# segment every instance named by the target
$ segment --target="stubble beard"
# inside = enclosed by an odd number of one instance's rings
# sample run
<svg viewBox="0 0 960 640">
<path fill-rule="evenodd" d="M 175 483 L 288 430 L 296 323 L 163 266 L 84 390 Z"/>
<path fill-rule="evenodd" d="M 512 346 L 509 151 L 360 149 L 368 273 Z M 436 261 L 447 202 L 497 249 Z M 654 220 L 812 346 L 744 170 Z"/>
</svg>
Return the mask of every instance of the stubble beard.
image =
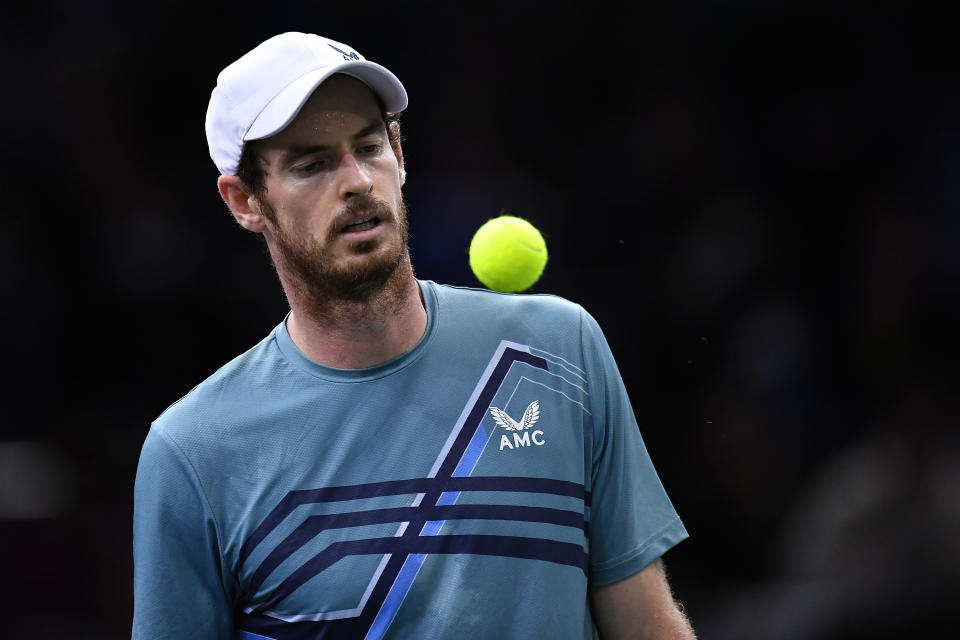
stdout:
<svg viewBox="0 0 960 640">
<path fill-rule="evenodd" d="M 306 311 L 318 319 L 336 316 L 343 304 L 354 304 L 388 306 L 399 304 L 405 284 L 400 267 L 405 263 L 409 266 L 407 208 L 402 198 L 396 212 L 384 201 L 368 195 L 358 195 L 334 219 L 377 216 L 381 222 L 395 227 L 391 232 L 399 235 L 391 251 L 379 253 L 348 265 L 339 264 L 321 242 L 306 236 L 294 236 L 277 222 L 275 210 L 264 200 L 264 216 L 274 221 L 273 230 L 275 248 L 274 261 L 282 283 L 293 288 L 299 302 L 306 306 Z M 374 253 L 387 238 L 377 239 L 349 244 L 349 256 Z M 327 234 L 326 245 L 331 246 L 342 239 L 338 238 L 340 225 L 334 223 Z"/>
</svg>

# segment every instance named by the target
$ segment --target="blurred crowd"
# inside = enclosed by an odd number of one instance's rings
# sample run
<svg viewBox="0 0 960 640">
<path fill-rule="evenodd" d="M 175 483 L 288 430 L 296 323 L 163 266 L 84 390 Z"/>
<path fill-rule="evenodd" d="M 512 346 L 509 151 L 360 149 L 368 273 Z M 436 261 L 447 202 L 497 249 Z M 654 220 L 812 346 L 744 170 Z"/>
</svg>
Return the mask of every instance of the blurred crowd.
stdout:
<svg viewBox="0 0 960 640">
<path fill-rule="evenodd" d="M 140 447 L 151 419 L 216 368 L 265 336 L 287 309 L 262 244 L 236 227 L 219 200 L 203 134 L 203 113 L 218 70 L 263 39 L 284 30 L 314 31 L 349 43 L 402 78 L 412 99 L 403 120 L 413 263 L 420 278 L 478 287 L 467 267 L 466 248 L 476 227 L 503 211 L 528 218 L 544 231 L 552 257 L 535 291 L 573 298 L 598 318 L 616 355 L 653 460 L 692 536 L 665 557 L 672 582 L 702 640 L 848 640 L 929 637 L 956 626 L 955 596 L 960 590 L 960 438 L 954 332 L 960 318 L 960 92 L 957 80 L 956 10 L 844 3 L 672 2 L 636 10 L 605 3 L 355 3 L 334 7 L 287 3 L 269 9 L 245 2 L 202 8 L 176 0 L 161 7 L 55 2 L 17 8 L 0 30 L 0 49 L 8 60 L 3 171 L 6 250 L 0 254 L 0 323 L 7 346 L 0 425 L 0 614 L 9 637 L 107 639 L 128 637 L 132 597 L 131 523 L 133 479 Z"/>
</svg>

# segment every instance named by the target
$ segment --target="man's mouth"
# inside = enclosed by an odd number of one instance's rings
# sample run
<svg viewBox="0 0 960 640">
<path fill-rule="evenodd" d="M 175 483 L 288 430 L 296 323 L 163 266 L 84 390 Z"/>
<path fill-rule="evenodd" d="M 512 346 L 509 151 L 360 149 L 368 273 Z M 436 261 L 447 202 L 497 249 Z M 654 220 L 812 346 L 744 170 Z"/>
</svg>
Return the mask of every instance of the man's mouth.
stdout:
<svg viewBox="0 0 960 640">
<path fill-rule="evenodd" d="M 364 231 L 375 227 L 379 222 L 379 218 L 376 216 L 357 221 L 347 225 L 341 229 L 341 233 L 346 233 Z"/>
</svg>

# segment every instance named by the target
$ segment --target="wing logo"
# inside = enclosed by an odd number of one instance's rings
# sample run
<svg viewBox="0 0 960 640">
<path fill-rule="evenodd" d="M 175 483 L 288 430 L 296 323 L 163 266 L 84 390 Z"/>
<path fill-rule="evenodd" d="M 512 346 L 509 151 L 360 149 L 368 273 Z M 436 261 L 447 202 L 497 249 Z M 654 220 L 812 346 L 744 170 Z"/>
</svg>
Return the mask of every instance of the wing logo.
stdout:
<svg viewBox="0 0 960 640">
<path fill-rule="evenodd" d="M 341 49 L 329 43 L 327 43 L 330 47 L 342 55 L 345 61 L 355 61 L 360 60 L 359 55 L 355 52 L 352 51 L 348 52 Z"/>
<path fill-rule="evenodd" d="M 489 410 L 496 424 L 511 434 L 501 434 L 499 450 L 508 449 L 512 450 L 524 447 L 546 445 L 543 431 L 538 429 L 530 431 L 538 421 L 540 417 L 539 401 L 535 400 L 529 404 L 520 420 L 516 421 L 502 409 L 491 406 Z"/>
</svg>

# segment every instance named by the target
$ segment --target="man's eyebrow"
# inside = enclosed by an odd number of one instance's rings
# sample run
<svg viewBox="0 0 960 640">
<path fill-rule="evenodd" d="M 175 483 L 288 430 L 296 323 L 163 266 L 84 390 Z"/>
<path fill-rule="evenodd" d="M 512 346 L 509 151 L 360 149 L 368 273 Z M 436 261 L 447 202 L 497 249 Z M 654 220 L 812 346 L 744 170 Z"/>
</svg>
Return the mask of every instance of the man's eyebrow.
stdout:
<svg viewBox="0 0 960 640">
<path fill-rule="evenodd" d="M 298 145 L 284 149 L 282 156 L 282 162 L 287 163 L 299 157 L 313 153 L 328 151 L 332 147 L 329 145 Z M 384 121 L 379 120 L 370 123 L 352 135 L 350 140 L 354 141 L 377 132 L 379 130 L 386 130 Z"/>
</svg>

